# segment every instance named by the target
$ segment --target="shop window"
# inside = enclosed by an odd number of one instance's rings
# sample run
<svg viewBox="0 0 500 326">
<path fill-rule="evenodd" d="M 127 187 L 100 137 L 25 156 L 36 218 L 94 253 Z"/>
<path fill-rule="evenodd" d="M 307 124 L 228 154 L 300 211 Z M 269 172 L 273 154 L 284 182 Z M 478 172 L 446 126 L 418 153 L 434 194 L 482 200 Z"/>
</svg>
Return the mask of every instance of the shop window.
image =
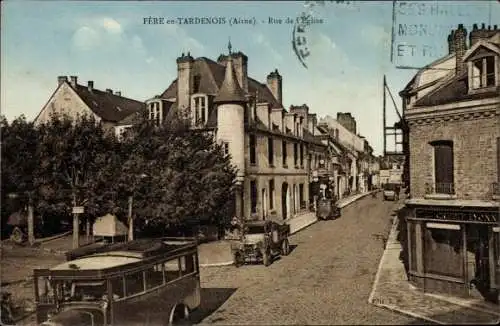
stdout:
<svg viewBox="0 0 500 326">
<path fill-rule="evenodd" d="M 424 235 L 424 269 L 426 273 L 428 273 L 459 278 L 463 278 L 463 263 L 462 238 L 461 230 L 456 230 L 432 228 L 425 228 Z"/>
</svg>

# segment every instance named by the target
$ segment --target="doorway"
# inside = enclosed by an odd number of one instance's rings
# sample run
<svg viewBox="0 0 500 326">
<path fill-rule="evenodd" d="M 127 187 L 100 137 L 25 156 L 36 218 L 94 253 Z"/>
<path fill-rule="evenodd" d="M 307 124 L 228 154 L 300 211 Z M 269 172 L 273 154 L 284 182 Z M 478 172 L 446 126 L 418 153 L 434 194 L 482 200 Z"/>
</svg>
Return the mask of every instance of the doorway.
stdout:
<svg viewBox="0 0 500 326">
<path fill-rule="evenodd" d="M 481 297 L 488 299 L 491 294 L 490 262 L 489 243 L 489 237 L 490 237 L 488 225 L 476 225 L 467 225 L 467 253 L 468 279 L 470 287 L 470 293 L 472 296 Z"/>
<path fill-rule="evenodd" d="M 286 220 L 288 217 L 288 208 L 289 210 L 288 203 L 288 195 L 289 197 L 288 189 L 288 185 L 285 181 L 282 185 L 281 199 L 282 205 L 282 212 L 283 220 Z"/>
</svg>

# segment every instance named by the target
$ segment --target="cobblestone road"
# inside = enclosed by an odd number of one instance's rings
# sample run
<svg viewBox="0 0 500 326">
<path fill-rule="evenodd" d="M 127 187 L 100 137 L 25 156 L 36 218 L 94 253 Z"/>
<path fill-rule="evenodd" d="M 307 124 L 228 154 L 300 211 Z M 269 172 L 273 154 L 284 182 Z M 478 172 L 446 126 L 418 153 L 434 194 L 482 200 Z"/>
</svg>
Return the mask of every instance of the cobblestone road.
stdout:
<svg viewBox="0 0 500 326">
<path fill-rule="evenodd" d="M 290 243 L 297 246 L 289 256 L 275 262 L 267 268 L 261 265 L 248 265 L 238 269 L 232 266 L 203 268 L 201 274 L 203 291 L 202 296 L 203 303 L 199 313 L 194 315 L 195 322 L 226 325 L 241 324 L 254 325 L 317 324 L 420 324 L 421 321 L 370 305 L 368 299 L 391 224 L 391 215 L 397 204 L 393 202 L 384 202 L 369 196 L 345 208 L 340 219 L 332 221 L 321 221 L 291 237 Z"/>
</svg>

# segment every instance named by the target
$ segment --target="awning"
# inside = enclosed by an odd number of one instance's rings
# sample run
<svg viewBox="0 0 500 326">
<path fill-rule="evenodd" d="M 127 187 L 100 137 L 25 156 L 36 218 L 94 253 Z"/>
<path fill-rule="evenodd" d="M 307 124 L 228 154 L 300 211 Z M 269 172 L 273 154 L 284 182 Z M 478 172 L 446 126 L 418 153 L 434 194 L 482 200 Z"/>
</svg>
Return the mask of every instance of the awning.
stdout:
<svg viewBox="0 0 500 326">
<path fill-rule="evenodd" d="M 118 219 L 115 215 L 107 214 L 107 215 L 97 218 L 93 225 L 93 236 L 108 236 L 110 237 L 127 235 L 128 229 L 126 225 L 120 221 Z"/>
</svg>

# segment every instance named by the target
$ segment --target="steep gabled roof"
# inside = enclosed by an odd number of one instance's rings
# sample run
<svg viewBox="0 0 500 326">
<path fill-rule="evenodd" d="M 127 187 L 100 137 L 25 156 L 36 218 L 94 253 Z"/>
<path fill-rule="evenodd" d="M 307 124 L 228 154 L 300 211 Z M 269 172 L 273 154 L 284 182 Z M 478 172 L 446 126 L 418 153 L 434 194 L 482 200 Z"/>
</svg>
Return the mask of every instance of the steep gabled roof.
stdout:
<svg viewBox="0 0 500 326">
<path fill-rule="evenodd" d="M 225 77 L 217 95 L 214 100 L 214 103 L 239 103 L 246 102 L 245 94 L 238 82 L 235 72 L 233 68 L 232 59 L 230 58 L 227 63 L 225 70 Z"/>
<path fill-rule="evenodd" d="M 145 103 L 106 92 L 95 89 L 90 90 L 87 86 L 77 84 L 76 87 L 72 87 L 78 95 L 93 112 L 105 121 L 118 122 L 124 119 L 132 114 L 145 109 Z"/>
<path fill-rule="evenodd" d="M 218 93 L 221 86 L 224 80 L 225 74 L 225 66 L 205 57 L 199 57 L 194 60 L 192 74 L 200 77 L 199 93 L 214 95 Z M 266 102 L 270 104 L 272 108 L 282 108 L 282 106 L 274 96 L 267 86 L 248 76 L 248 92 L 251 96 L 257 94 L 257 102 L 260 103 Z M 160 96 L 162 99 L 177 98 L 177 93 L 178 81 L 176 78 Z"/>
</svg>

